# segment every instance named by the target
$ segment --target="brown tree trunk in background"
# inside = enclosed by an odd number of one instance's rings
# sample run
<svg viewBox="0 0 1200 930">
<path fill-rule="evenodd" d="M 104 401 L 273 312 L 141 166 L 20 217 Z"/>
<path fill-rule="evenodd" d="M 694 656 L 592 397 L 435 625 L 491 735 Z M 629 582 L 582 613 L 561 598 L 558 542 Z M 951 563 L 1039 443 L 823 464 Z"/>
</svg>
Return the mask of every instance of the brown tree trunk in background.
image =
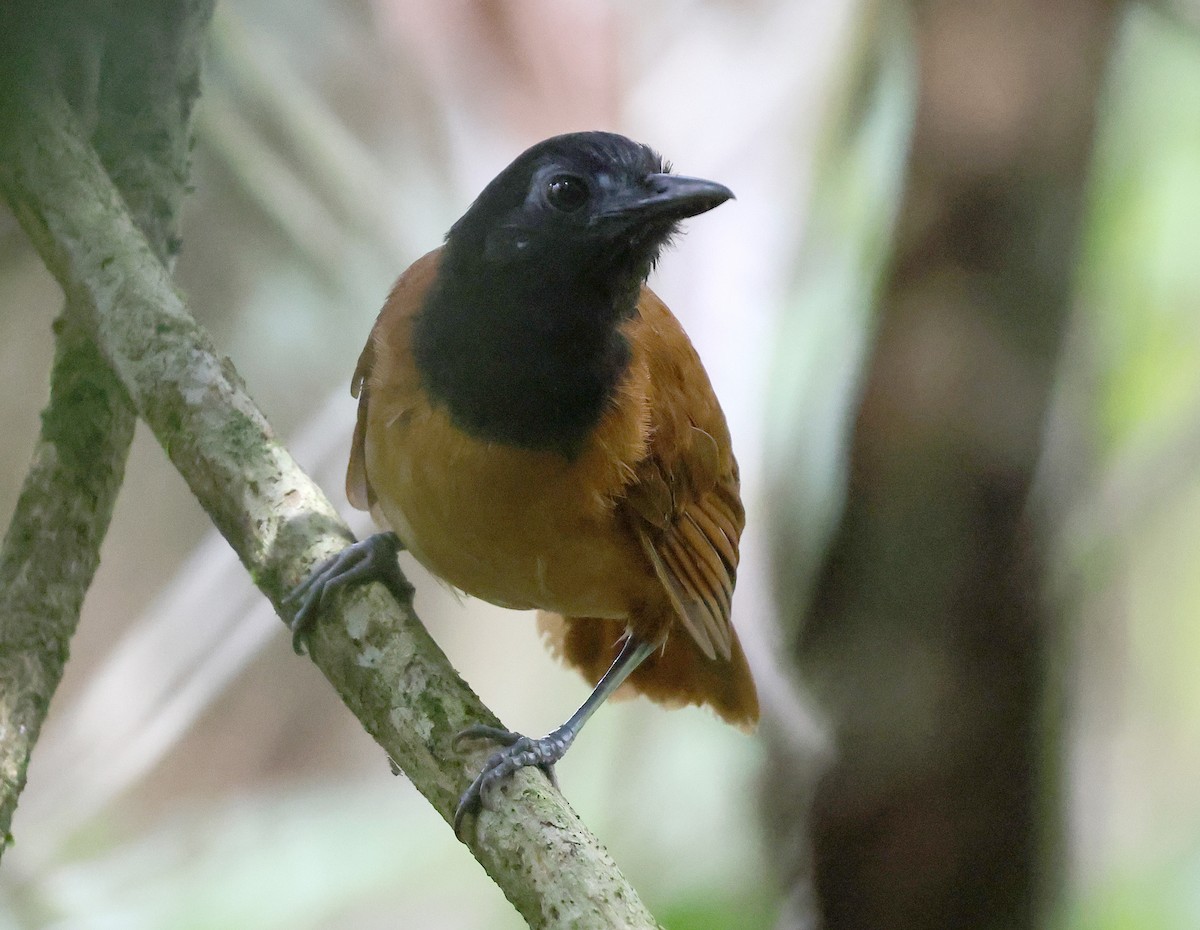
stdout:
<svg viewBox="0 0 1200 930">
<path fill-rule="evenodd" d="M 916 6 L 920 101 L 894 263 L 883 292 L 879 329 L 852 438 L 848 499 L 798 641 L 799 668 L 837 733 L 836 758 L 817 788 L 811 822 L 816 903 L 829 929 L 1032 928 L 1056 879 L 1056 736 L 1044 710 L 1053 619 L 1041 598 L 1041 569 L 1028 502 L 1058 350 L 1068 315 L 1097 100 L 1113 36 L 1117 6 L 1095 0 L 999 0 L 966 4 L 945 0 Z"/>
</svg>

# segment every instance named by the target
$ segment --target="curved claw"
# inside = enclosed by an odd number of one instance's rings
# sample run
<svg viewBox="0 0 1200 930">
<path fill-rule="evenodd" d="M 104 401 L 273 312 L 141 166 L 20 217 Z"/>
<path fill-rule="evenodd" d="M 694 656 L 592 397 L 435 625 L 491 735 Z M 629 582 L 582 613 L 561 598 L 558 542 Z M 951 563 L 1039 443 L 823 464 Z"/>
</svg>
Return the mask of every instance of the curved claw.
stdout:
<svg viewBox="0 0 1200 930">
<path fill-rule="evenodd" d="M 475 740 L 487 740 L 495 742 L 504 747 L 511 747 L 521 740 L 525 740 L 531 743 L 535 741 L 516 732 L 484 724 L 474 724 L 459 732 L 452 741 L 452 746 L 456 751 L 462 748 L 463 743 Z M 555 789 L 560 789 L 554 766 L 570 744 L 570 740 L 565 740 L 559 756 L 552 761 L 544 762 L 524 763 L 527 765 L 532 764 L 541 769 Z M 555 737 L 562 742 L 564 738 L 560 735 L 552 734 L 543 739 L 547 740 Z"/>
<path fill-rule="evenodd" d="M 461 796 L 456 810 L 453 824 L 455 835 L 463 841 L 462 826 L 467 815 L 476 813 L 484 806 L 490 806 L 488 800 L 494 786 L 521 768 L 535 766 L 542 770 L 554 787 L 559 788 L 553 765 L 564 755 L 573 738 L 560 730 L 539 739 L 533 739 L 515 732 L 479 723 L 463 730 L 454 739 L 453 744 L 457 749 L 462 742 L 475 739 L 487 739 L 496 741 L 504 747 L 489 757 L 476 777 Z"/>
<path fill-rule="evenodd" d="M 376 534 L 348 546 L 316 567 L 304 580 L 283 599 L 283 605 L 299 604 L 289 625 L 292 631 L 294 652 L 304 654 L 305 641 L 313 626 L 326 596 L 346 584 L 377 580 L 385 584 L 400 601 L 412 596 L 412 588 L 400 571 L 396 557 L 403 546 L 396 534 L 390 532 Z"/>
<path fill-rule="evenodd" d="M 506 747 L 492 755 L 461 797 L 456 810 L 453 824 L 456 836 L 463 841 L 462 824 L 467 814 L 475 812 L 487 803 L 488 793 L 495 784 L 522 767 L 534 765 L 542 769 L 557 789 L 553 766 L 565 753 L 586 721 L 605 699 L 621 685 L 636 668 L 658 648 L 657 642 L 629 636 L 618 655 L 588 698 L 564 724 L 545 737 L 535 740 L 501 728 L 483 724 L 473 725 L 460 732 L 453 741 L 455 748 L 468 739 L 490 739 Z"/>
<path fill-rule="evenodd" d="M 495 742 L 503 746 L 510 746 L 519 739 L 523 738 L 521 734 L 498 727 L 485 724 L 474 724 L 462 730 L 456 734 L 452 741 L 452 748 L 456 750 L 461 749 L 463 743 L 475 740 L 487 740 Z"/>
</svg>

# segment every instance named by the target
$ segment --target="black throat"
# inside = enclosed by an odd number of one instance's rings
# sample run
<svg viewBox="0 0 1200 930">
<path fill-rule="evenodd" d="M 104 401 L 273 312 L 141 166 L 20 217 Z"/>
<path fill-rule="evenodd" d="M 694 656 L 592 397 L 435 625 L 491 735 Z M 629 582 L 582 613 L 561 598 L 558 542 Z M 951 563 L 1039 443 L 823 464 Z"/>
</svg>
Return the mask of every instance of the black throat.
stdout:
<svg viewBox="0 0 1200 930">
<path fill-rule="evenodd" d="M 567 276 L 565 268 L 549 261 L 533 267 L 489 267 L 460 256 L 449 243 L 435 283 L 414 322 L 413 352 L 423 387 L 435 402 L 442 403 L 456 426 L 476 438 L 532 450 L 553 451 L 573 459 L 605 413 L 630 359 L 630 349 L 619 324 L 633 315 L 645 271 L 632 269 L 621 275 Z"/>
<path fill-rule="evenodd" d="M 414 320 L 413 354 L 424 389 L 462 431 L 484 441 L 576 457 L 609 408 L 632 357 L 621 324 L 635 315 L 641 286 L 681 220 L 713 208 L 733 196 L 729 189 L 710 181 L 672 175 L 660 156 L 649 148 L 610 132 L 584 132 L 552 137 L 527 149 L 486 186 L 447 234 L 436 279 Z"/>
</svg>

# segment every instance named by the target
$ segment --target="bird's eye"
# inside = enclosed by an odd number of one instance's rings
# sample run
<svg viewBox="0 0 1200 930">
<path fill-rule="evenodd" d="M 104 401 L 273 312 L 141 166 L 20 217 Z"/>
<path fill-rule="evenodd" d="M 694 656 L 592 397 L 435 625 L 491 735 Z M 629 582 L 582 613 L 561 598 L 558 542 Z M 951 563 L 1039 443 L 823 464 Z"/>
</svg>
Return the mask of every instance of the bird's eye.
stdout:
<svg viewBox="0 0 1200 930">
<path fill-rule="evenodd" d="M 546 192 L 547 199 L 551 206 L 562 212 L 573 212 L 582 207 L 589 197 L 589 193 L 586 183 L 580 178 L 573 175 L 561 174 L 551 178 L 547 185 Z"/>
</svg>

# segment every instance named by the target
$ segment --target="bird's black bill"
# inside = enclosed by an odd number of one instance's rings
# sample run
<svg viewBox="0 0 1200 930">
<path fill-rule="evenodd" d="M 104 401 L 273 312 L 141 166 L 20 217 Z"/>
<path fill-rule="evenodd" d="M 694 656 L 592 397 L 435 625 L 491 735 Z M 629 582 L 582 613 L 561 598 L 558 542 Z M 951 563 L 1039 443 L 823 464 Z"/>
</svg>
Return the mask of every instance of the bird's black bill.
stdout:
<svg viewBox="0 0 1200 930">
<path fill-rule="evenodd" d="M 705 213 L 735 196 L 727 186 L 709 180 L 669 174 L 655 174 L 649 176 L 642 185 L 615 194 L 611 202 L 595 214 L 595 221 L 676 221 Z"/>
</svg>

